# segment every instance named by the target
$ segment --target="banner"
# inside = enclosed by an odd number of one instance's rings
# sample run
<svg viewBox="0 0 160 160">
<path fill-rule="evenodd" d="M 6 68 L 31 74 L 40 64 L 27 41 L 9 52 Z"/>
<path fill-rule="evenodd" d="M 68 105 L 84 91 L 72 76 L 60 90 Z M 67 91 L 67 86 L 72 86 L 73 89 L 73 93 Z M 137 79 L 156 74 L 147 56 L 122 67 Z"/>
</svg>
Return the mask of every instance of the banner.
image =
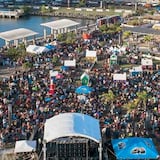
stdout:
<svg viewBox="0 0 160 160">
<path fill-rule="evenodd" d="M 134 67 L 129 71 L 132 72 L 142 72 L 143 70 L 142 71 L 142 66 L 136 66 L 138 67 Z"/>
<path fill-rule="evenodd" d="M 50 77 L 56 77 L 58 75 L 58 71 L 49 70 L 51 71 L 49 71 Z"/>
<path fill-rule="evenodd" d="M 64 62 L 64 66 L 73 67 L 77 66 L 76 65 L 76 60 L 75 59 L 73 60 L 65 60 Z"/>
<path fill-rule="evenodd" d="M 92 50 L 86 50 L 86 57 L 89 58 L 96 58 L 97 56 L 96 51 Z"/>
</svg>

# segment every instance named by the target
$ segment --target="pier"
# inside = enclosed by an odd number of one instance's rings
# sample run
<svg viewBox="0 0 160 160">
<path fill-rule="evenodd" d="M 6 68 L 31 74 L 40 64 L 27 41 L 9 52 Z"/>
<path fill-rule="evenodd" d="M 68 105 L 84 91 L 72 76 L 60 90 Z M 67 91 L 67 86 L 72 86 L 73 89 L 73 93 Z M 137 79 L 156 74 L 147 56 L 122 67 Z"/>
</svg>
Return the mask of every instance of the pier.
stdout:
<svg viewBox="0 0 160 160">
<path fill-rule="evenodd" d="M 4 11 L 0 10 L 0 18 L 16 18 L 16 19 L 20 17 L 25 13 L 21 10 L 9 11 L 11 10 L 7 11 Z"/>
</svg>

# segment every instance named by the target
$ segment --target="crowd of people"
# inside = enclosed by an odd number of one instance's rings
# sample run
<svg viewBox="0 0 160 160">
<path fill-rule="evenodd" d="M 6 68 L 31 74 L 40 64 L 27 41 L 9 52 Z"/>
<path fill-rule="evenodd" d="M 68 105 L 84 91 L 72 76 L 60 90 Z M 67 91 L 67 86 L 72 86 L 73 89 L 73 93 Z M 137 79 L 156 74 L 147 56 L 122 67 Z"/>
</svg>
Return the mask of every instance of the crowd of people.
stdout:
<svg viewBox="0 0 160 160">
<path fill-rule="evenodd" d="M 35 128 L 37 132 L 37 139 L 43 138 L 44 124 L 46 120 L 58 114 L 68 112 L 77 112 L 90 115 L 100 120 L 102 134 L 104 145 L 108 145 L 109 141 L 113 138 L 120 138 L 132 136 L 151 137 L 160 140 L 160 87 L 159 70 L 145 70 L 141 73 L 134 76 L 127 72 L 127 81 L 113 81 L 114 66 L 111 67 L 108 63 L 108 59 L 112 53 L 106 46 L 110 47 L 114 45 L 114 39 L 112 36 L 112 41 L 106 41 L 105 47 L 101 45 L 98 38 L 92 39 L 89 41 L 79 40 L 71 45 L 58 43 L 55 50 L 53 50 L 47 53 L 34 56 L 29 55 L 15 64 L 16 65 L 20 65 L 24 62 L 29 62 L 33 64 L 33 67 L 28 70 L 17 70 L 8 78 L 3 78 L 0 83 L 0 144 L 3 148 L 7 143 L 12 143 L 18 140 L 24 139 L 28 140 L 34 138 Z M 75 93 L 76 88 L 81 85 L 80 77 L 87 69 L 90 79 L 89 85 L 95 90 L 92 93 L 85 95 L 85 100 L 80 100 L 77 93 Z M 98 54 L 98 58 L 103 59 L 101 65 L 97 65 L 97 63 L 91 68 L 93 62 L 85 58 L 85 49 L 96 50 Z M 133 108 L 132 110 L 124 108 L 125 104 L 132 102 L 137 98 L 137 93 L 144 91 L 147 93 L 147 99 L 145 101 L 139 101 L 136 108 Z M 49 94 L 51 78 L 49 72 L 51 70 L 57 70 L 63 76 L 52 79 L 55 85 L 55 91 L 53 95 Z M 68 68 L 68 71 L 56 66 L 63 66 L 63 61 L 68 59 L 76 59 L 76 67 Z M 106 101 L 103 95 L 111 92 L 114 96 L 114 99 Z M 120 67 L 118 70 L 116 65 L 116 72 L 124 72 Z M 52 61 L 55 57 L 58 59 L 57 64 Z M 81 48 L 81 53 L 77 52 L 79 47 Z"/>
</svg>

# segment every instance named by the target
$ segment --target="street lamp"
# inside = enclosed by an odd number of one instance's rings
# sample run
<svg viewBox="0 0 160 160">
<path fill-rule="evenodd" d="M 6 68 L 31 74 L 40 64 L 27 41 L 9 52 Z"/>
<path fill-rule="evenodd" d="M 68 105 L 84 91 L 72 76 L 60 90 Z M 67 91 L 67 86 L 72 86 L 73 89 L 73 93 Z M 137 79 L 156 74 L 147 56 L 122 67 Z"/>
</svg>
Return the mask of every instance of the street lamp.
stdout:
<svg viewBox="0 0 160 160">
<path fill-rule="evenodd" d="M 8 107 L 8 114 L 9 126 L 11 125 L 12 115 L 12 106 L 11 102 L 9 102 Z"/>
</svg>

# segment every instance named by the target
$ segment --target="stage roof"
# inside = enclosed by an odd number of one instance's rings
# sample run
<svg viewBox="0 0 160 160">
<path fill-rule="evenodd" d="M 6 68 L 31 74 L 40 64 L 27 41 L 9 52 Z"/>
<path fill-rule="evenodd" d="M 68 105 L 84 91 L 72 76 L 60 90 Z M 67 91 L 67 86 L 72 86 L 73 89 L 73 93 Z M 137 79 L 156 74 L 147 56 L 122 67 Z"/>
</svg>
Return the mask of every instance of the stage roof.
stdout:
<svg viewBox="0 0 160 160">
<path fill-rule="evenodd" d="M 12 30 L 8 31 L 2 32 L 0 34 L 0 38 L 5 40 L 8 41 L 16 40 L 21 39 L 32 36 L 39 34 L 38 33 L 33 31 L 29 29 L 21 28 Z"/>
<path fill-rule="evenodd" d="M 78 26 L 80 23 L 67 19 L 60 19 L 62 20 L 50 21 L 52 22 L 43 23 L 40 25 L 51 28 L 52 29 L 59 30 L 57 29 L 67 28 L 75 26 Z"/>
<path fill-rule="evenodd" d="M 78 113 L 63 113 L 46 120 L 44 131 L 44 141 L 45 139 L 47 143 L 48 142 L 55 140 L 59 138 L 66 137 L 71 137 L 69 136 L 76 137 L 82 137 L 90 139 L 98 143 L 99 143 L 101 139 L 101 135 L 99 121 L 96 119 L 90 116 L 84 114 Z"/>
</svg>

